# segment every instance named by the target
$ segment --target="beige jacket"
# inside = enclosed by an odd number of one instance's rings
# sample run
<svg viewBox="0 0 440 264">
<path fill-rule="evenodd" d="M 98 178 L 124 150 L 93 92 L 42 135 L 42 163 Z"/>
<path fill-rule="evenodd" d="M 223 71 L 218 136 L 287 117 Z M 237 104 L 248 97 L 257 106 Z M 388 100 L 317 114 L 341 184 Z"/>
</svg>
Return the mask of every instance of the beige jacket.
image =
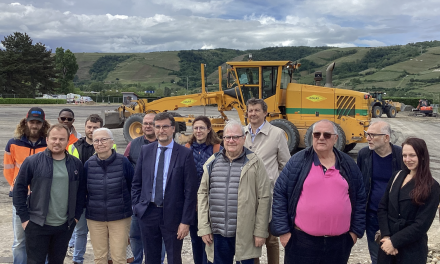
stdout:
<svg viewBox="0 0 440 264">
<path fill-rule="evenodd" d="M 271 186 L 271 194 L 273 194 L 274 185 L 280 173 L 291 156 L 288 147 L 284 131 L 281 129 L 272 125 L 267 120 L 262 128 L 255 137 L 254 142 L 252 142 L 251 135 L 249 131 L 249 126 L 244 127 L 246 137 L 244 146 L 254 152 L 263 162 L 270 180 Z"/>
<path fill-rule="evenodd" d="M 262 161 L 252 152 L 244 148 L 246 152 L 246 156 L 248 160 L 242 170 L 240 180 L 238 191 L 237 222 L 235 253 L 235 260 L 238 261 L 255 258 L 261 257 L 261 247 L 255 247 L 254 236 L 268 238 L 268 228 L 271 199 L 270 194 L 270 184 Z M 212 164 L 217 155 L 223 155 L 219 152 L 208 159 L 204 166 L 204 172 L 198 192 L 198 235 L 201 236 L 213 233 L 211 229 L 209 211 L 209 190 L 210 183 L 209 178 Z M 208 259 L 211 263 L 214 259 L 214 242 L 210 246 L 205 247 Z"/>
</svg>

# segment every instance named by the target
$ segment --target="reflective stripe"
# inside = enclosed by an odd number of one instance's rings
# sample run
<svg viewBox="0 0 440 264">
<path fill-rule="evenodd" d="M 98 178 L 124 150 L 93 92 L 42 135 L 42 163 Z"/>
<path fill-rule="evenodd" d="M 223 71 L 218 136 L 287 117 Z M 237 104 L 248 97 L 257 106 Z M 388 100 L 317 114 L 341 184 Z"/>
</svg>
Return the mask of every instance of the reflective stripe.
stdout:
<svg viewBox="0 0 440 264">
<path fill-rule="evenodd" d="M 5 151 L 5 155 L 11 155 L 11 153 L 7 151 Z"/>
<path fill-rule="evenodd" d="M 20 168 L 22 164 L 21 163 L 17 163 L 16 161 L 15 166 L 15 167 Z"/>
<path fill-rule="evenodd" d="M 4 169 L 14 169 L 15 167 L 15 165 L 13 164 L 4 164 Z"/>
<path fill-rule="evenodd" d="M 79 159 L 79 153 L 77 149 L 74 145 L 75 144 L 71 144 L 69 148 L 68 149 L 69 154 L 73 155 L 74 156 Z"/>
</svg>

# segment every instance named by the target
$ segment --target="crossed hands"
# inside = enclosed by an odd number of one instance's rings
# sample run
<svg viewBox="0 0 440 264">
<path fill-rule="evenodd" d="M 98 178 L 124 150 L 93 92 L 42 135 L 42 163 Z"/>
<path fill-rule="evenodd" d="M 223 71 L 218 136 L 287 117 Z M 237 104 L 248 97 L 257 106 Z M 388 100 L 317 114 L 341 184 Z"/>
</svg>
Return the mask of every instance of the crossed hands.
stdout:
<svg viewBox="0 0 440 264">
<path fill-rule="evenodd" d="M 387 255 L 394 255 L 398 254 L 398 250 L 395 248 L 393 246 L 389 236 L 386 236 L 379 241 L 382 243 L 381 248 Z"/>
<path fill-rule="evenodd" d="M 209 246 L 210 245 L 213 243 L 213 236 L 212 234 L 202 235 L 202 239 L 205 244 Z M 262 247 L 267 239 L 259 237 L 254 236 L 254 242 L 256 247 Z"/>
</svg>

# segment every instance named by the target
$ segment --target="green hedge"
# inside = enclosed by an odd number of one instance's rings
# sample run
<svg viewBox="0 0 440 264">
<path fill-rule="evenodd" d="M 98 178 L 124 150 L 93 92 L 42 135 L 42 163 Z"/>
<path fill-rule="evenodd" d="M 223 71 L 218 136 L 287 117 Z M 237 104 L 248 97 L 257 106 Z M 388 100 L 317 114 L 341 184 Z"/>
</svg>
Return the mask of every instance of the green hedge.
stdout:
<svg viewBox="0 0 440 264">
<path fill-rule="evenodd" d="M 391 99 L 393 102 L 397 102 L 404 103 L 406 105 L 410 105 L 414 107 L 417 107 L 418 104 L 420 99 L 422 99 L 423 98 L 408 97 L 404 98 L 398 97 L 384 97 L 384 99 L 389 100 Z M 430 102 L 433 100 L 429 100 Z"/>
<path fill-rule="evenodd" d="M 40 99 L 22 98 L 0 98 L 0 104 L 66 104 L 66 100 L 64 99 Z"/>
</svg>

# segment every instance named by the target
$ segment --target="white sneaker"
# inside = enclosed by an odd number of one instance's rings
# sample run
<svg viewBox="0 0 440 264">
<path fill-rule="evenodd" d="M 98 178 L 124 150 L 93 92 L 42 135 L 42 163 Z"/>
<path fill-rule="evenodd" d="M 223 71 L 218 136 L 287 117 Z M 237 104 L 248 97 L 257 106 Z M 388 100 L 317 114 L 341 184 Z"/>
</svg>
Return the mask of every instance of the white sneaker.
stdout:
<svg viewBox="0 0 440 264">
<path fill-rule="evenodd" d="M 73 257 L 74 253 L 74 247 L 68 247 L 67 254 L 67 256 Z"/>
</svg>

